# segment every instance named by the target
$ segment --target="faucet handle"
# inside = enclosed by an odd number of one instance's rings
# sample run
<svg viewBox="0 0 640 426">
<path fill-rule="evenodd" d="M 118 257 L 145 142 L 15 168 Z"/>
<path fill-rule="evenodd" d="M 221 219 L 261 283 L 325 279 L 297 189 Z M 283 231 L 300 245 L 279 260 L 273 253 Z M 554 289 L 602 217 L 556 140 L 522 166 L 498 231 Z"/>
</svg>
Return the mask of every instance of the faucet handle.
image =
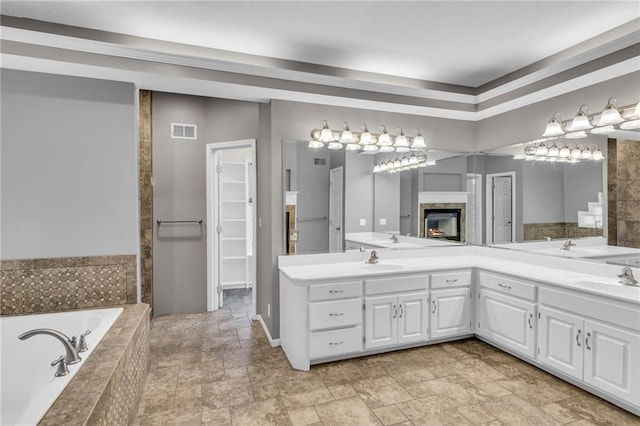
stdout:
<svg viewBox="0 0 640 426">
<path fill-rule="evenodd" d="M 55 377 L 60 377 L 69 374 L 69 372 L 66 360 L 64 355 L 61 355 L 58 359 L 54 360 L 51 364 L 51 366 L 58 366 L 55 375 Z"/>
<path fill-rule="evenodd" d="M 87 330 L 85 333 L 81 334 L 79 339 L 76 345 L 76 348 L 77 352 L 86 352 L 88 349 L 85 337 L 91 333 L 91 330 Z M 75 340 L 75 335 L 74 338 Z"/>
</svg>

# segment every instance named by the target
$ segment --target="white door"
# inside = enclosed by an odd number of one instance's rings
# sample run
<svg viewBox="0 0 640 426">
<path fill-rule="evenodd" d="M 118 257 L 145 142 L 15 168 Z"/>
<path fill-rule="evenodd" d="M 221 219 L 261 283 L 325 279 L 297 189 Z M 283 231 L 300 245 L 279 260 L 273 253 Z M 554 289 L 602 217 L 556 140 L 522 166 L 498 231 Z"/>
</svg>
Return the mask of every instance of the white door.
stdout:
<svg viewBox="0 0 640 426">
<path fill-rule="evenodd" d="M 539 351 L 538 360 L 542 363 L 548 365 L 573 377 L 582 380 L 583 374 L 584 322 L 582 318 L 571 314 L 540 306 L 539 339 L 538 338 Z"/>
<path fill-rule="evenodd" d="M 467 210 L 467 240 L 470 244 L 477 245 L 482 243 L 482 174 L 467 174 L 467 187 L 466 189 L 469 194 Z"/>
<path fill-rule="evenodd" d="M 430 338 L 441 338 L 450 336 L 471 334 L 471 321 L 470 316 L 471 308 L 470 289 L 467 287 L 451 289 L 439 290 L 431 292 L 430 323 Z"/>
<path fill-rule="evenodd" d="M 481 291 L 480 304 L 481 309 L 480 327 L 482 335 L 525 355 L 533 358 L 535 354 L 535 331 L 534 327 L 535 305 L 527 301 L 484 289 Z"/>
<path fill-rule="evenodd" d="M 584 364 L 584 381 L 596 387 L 629 403 L 637 404 L 640 399 L 640 335 L 585 319 Z"/>
<path fill-rule="evenodd" d="M 330 170 L 330 185 L 329 208 L 329 252 L 343 252 L 343 167 L 338 167 Z"/>
<path fill-rule="evenodd" d="M 498 244 L 512 242 L 512 180 L 511 176 L 497 176 L 493 178 L 493 243 Z"/>
<path fill-rule="evenodd" d="M 426 340 L 428 337 L 428 298 L 427 293 L 420 293 L 418 294 L 410 294 L 398 296 L 398 343 L 405 343 Z"/>
<path fill-rule="evenodd" d="M 368 349 L 392 345 L 397 342 L 397 322 L 398 308 L 397 304 L 398 300 L 397 296 L 382 296 L 382 297 L 365 298 L 365 348 Z"/>
</svg>

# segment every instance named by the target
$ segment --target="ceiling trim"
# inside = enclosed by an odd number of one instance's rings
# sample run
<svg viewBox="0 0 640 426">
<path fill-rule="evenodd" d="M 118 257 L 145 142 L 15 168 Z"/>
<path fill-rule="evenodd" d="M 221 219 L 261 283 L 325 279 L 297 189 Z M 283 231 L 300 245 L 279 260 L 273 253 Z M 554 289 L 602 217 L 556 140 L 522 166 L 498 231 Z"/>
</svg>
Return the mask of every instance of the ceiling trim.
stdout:
<svg viewBox="0 0 640 426">
<path fill-rule="evenodd" d="M 133 82 L 139 87 L 167 91 L 177 80 L 188 81 L 198 94 L 210 93 L 213 87 L 234 99 L 265 101 L 275 99 L 298 101 L 474 121 L 480 120 L 599 82 L 637 71 L 640 58 L 638 19 L 478 88 L 473 88 L 257 56 L 168 42 L 20 18 L 0 16 L 2 67 L 44 72 L 64 69 L 71 74 L 95 78 L 93 74 L 82 75 L 82 70 L 92 69 L 109 78 Z M 215 97 L 225 97 L 216 91 Z"/>
</svg>

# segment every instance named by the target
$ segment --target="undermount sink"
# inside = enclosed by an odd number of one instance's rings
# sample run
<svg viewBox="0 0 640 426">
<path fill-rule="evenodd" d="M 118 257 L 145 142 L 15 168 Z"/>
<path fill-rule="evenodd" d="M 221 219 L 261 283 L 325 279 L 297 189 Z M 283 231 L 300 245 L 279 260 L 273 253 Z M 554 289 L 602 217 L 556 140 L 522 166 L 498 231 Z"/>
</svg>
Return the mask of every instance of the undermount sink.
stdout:
<svg viewBox="0 0 640 426">
<path fill-rule="evenodd" d="M 575 284 L 580 285 L 588 286 L 605 284 L 606 285 L 623 285 L 616 279 L 610 279 L 606 278 L 596 279 L 581 278 L 569 277 L 568 280 Z"/>
<path fill-rule="evenodd" d="M 388 263 L 384 263 L 380 262 L 375 264 L 370 264 L 364 263 L 366 264 L 361 265 L 361 269 L 372 271 L 392 271 L 405 269 L 405 265 L 400 264 Z"/>
</svg>

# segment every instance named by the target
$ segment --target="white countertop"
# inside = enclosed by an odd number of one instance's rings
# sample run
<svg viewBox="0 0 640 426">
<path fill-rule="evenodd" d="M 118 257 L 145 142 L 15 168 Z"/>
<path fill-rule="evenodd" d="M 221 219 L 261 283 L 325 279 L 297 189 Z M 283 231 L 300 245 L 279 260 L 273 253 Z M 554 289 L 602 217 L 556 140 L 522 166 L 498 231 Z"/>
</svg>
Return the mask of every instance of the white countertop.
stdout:
<svg viewBox="0 0 640 426">
<path fill-rule="evenodd" d="M 586 265 L 578 263 L 567 269 L 548 266 L 540 266 L 540 262 L 510 260 L 501 250 L 494 253 L 470 254 L 465 250 L 462 255 L 429 256 L 431 251 L 424 251 L 425 255 L 420 257 L 394 258 L 385 259 L 383 255 L 379 263 L 374 265 L 365 264 L 362 260 L 352 261 L 281 266 L 280 271 L 296 284 L 301 285 L 308 281 L 363 278 L 401 274 L 409 274 L 474 267 L 533 280 L 560 287 L 640 304 L 640 288 L 619 284 L 614 272 L 620 269 L 612 266 L 599 265 L 610 273 L 610 277 L 581 272 L 580 267 Z M 543 261 L 545 256 L 536 256 Z"/>
<path fill-rule="evenodd" d="M 444 246 L 459 245 L 461 243 L 443 240 L 402 236 L 403 235 L 396 235 L 398 242 L 393 242 L 391 234 L 380 232 L 354 232 L 345 234 L 345 240 L 371 247 L 393 249 L 407 249 L 427 247 L 435 247 Z"/>
</svg>

